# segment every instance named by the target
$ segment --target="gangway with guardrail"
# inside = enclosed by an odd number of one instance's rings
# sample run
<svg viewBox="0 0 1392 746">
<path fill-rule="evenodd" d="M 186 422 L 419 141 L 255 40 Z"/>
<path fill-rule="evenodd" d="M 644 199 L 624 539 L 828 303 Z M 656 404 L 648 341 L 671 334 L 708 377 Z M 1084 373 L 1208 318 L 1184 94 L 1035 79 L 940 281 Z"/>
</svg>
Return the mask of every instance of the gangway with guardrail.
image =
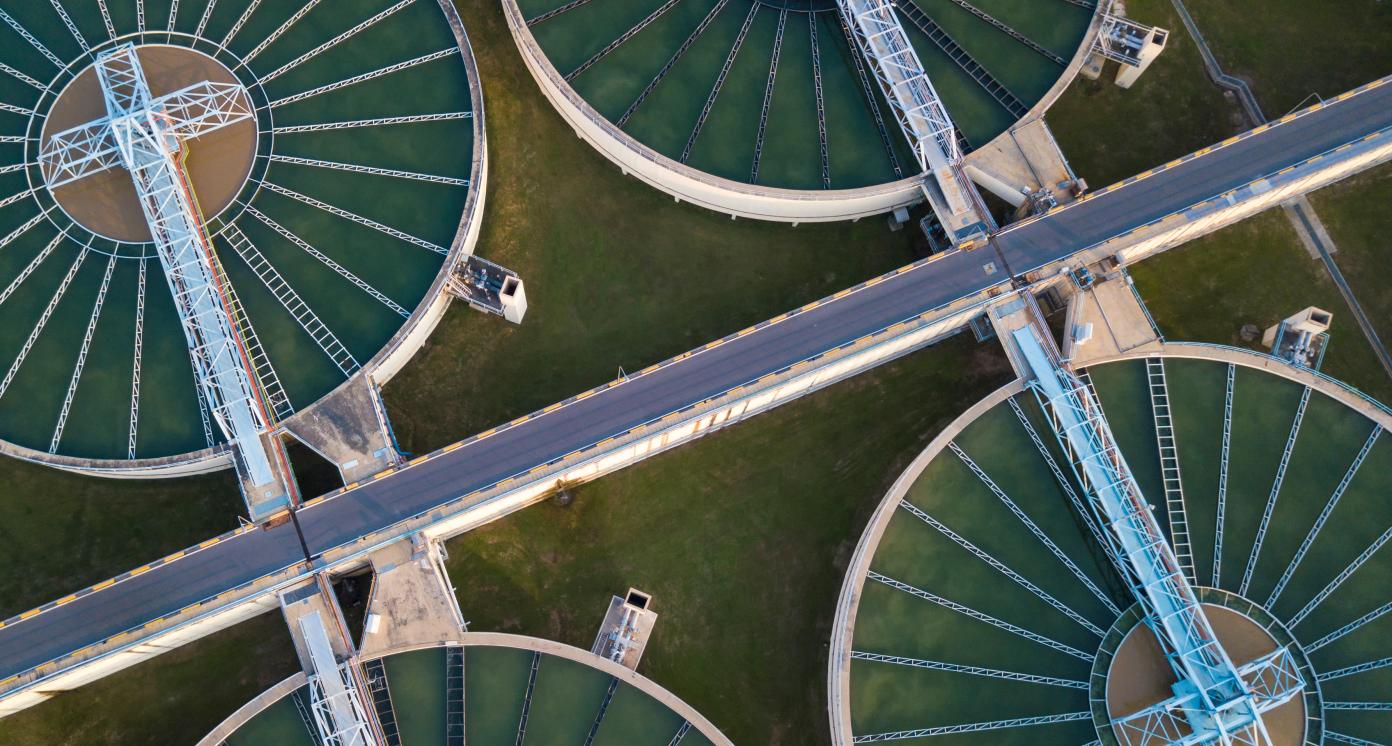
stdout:
<svg viewBox="0 0 1392 746">
<path fill-rule="evenodd" d="M 979 237 L 994 228 L 974 186 L 965 174 L 956 128 L 928 76 L 897 15 L 894 4 L 889 0 L 837 0 L 838 7 L 852 32 L 856 44 L 881 86 L 926 178 L 923 183 L 924 194 L 952 246 Z"/>
<path fill-rule="evenodd" d="M 270 422 L 246 348 L 236 329 L 216 266 L 216 258 L 183 164 L 184 141 L 255 118 L 244 86 L 233 83 L 199 82 L 158 98 L 152 94 L 134 45 L 127 42 L 98 56 L 95 67 L 108 116 L 56 133 L 42 143 L 39 162 L 50 190 L 120 166 L 130 173 L 181 322 L 201 396 L 221 430 L 235 446 L 242 478 L 259 494 L 246 496 L 249 506 L 271 498 L 281 503 L 289 492 L 277 447 L 261 437 Z"/>
<path fill-rule="evenodd" d="M 1240 668 L 1232 661 L 1202 609 L 1196 593 L 1123 456 L 1094 392 L 1063 361 L 1029 295 L 1008 301 L 1027 305 L 1024 315 L 1029 321 L 1001 337 L 1012 350 L 1012 359 L 1024 365 L 1029 387 L 1038 399 L 1097 520 L 1106 527 L 1106 547 L 1127 570 L 1127 579 L 1178 680 L 1172 697 L 1112 721 L 1127 744 L 1246 744 L 1268 746 L 1272 743 L 1262 715 L 1300 695 L 1306 684 L 1286 648 Z"/>
</svg>

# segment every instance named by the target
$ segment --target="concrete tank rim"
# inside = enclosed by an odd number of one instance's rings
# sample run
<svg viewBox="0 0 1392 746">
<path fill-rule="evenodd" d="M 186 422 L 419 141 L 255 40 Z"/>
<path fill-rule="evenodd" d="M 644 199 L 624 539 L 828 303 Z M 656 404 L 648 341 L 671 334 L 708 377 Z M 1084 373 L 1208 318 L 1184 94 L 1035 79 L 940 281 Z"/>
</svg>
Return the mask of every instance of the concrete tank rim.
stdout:
<svg viewBox="0 0 1392 746">
<path fill-rule="evenodd" d="M 733 746 L 733 742 L 700 713 L 680 698 L 648 677 L 581 648 L 539 637 L 506 633 L 484 632 L 463 632 L 454 639 L 428 643 L 399 645 L 359 659 L 363 661 L 378 660 L 404 653 L 450 647 L 504 647 L 534 652 L 564 658 L 598 670 L 631 685 L 682 717 L 717 746 Z M 196 746 L 216 746 L 258 714 L 305 683 L 305 674 L 299 671 L 265 690 L 227 717 L 198 742 Z"/>
<path fill-rule="evenodd" d="M 815 222 L 854 219 L 891 211 L 895 205 L 863 214 L 835 212 L 852 200 L 899 198 L 906 205 L 920 201 L 919 187 L 924 175 L 919 174 L 864 187 L 841 189 L 798 189 L 747 184 L 696 169 L 660 153 L 615 126 L 566 82 L 530 31 L 516 0 L 502 0 L 506 21 L 525 64 L 559 115 L 605 158 L 628 174 L 631 167 L 615 151 L 655 166 L 665 176 L 711 188 L 722 202 L 707 201 L 659 178 L 631 173 L 655 188 L 681 200 L 689 201 L 716 212 L 775 222 Z M 1099 3 L 1071 61 L 1048 90 L 1023 116 L 978 149 L 985 149 L 1009 136 L 1017 128 L 1038 121 L 1074 80 L 1091 53 L 1104 16 Z M 736 207 L 732 201 L 752 197 L 779 203 L 787 210 L 796 205 L 812 206 L 805 214 L 791 215 L 759 214 Z M 558 102 L 563 101 L 607 140 L 602 144 L 579 132 L 581 128 Z"/>
</svg>

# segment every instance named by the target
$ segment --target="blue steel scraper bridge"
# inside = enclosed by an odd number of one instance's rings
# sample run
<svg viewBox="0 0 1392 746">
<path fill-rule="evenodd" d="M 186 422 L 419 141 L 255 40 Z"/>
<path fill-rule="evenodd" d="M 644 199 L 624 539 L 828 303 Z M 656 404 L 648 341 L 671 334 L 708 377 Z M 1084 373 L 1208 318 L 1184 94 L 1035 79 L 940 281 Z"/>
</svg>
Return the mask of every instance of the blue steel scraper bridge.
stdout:
<svg viewBox="0 0 1392 746">
<path fill-rule="evenodd" d="M 0 713 L 15 711 L 163 650 L 172 640 L 187 641 L 275 606 L 275 592 L 318 574 L 355 567 L 370 551 L 414 533 L 450 536 L 540 499 L 557 480 L 593 478 L 930 343 L 961 328 L 1015 283 L 995 266 L 999 258 L 1025 279 L 1052 280 L 1057 266 L 1120 256 L 1130 262 L 1392 157 L 1392 86 L 1383 80 L 995 233 L 995 255 L 986 255 L 972 242 L 701 347 L 630 377 L 607 384 L 295 508 L 304 550 L 294 526 L 283 519 L 233 532 L 0 623 Z"/>
<path fill-rule="evenodd" d="M 1020 315 L 1028 321 L 1003 338 L 1041 404 L 1063 451 L 1069 454 L 1073 471 L 1099 524 L 1109 529 L 1105 535 L 1118 567 L 1125 568 L 1131 590 L 1145 611 L 1146 622 L 1155 632 L 1177 677 L 1172 698 L 1112 721 L 1124 744 L 1191 744 L 1212 743 L 1269 746 L 1273 742 L 1261 715 L 1301 695 L 1306 686 L 1293 653 L 1284 646 L 1239 668 L 1221 644 L 1177 558 L 1121 452 L 1095 393 L 1063 362 L 1041 317 L 1034 313 L 1032 297 L 1008 301 L 1026 308 Z"/>
</svg>

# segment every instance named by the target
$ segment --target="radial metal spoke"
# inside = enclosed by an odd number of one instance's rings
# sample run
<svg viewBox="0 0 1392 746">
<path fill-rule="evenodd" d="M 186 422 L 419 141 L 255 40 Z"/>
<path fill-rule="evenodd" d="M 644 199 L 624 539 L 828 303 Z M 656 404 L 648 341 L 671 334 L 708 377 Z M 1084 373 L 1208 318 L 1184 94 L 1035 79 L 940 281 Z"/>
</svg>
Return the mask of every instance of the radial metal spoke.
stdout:
<svg viewBox="0 0 1392 746">
<path fill-rule="evenodd" d="M 956 4 L 1039 54 L 1062 66 L 1068 66 L 1068 60 L 1035 42 L 1027 36 L 975 6 L 966 0 L 950 0 Z"/>
<path fill-rule="evenodd" d="M 889 663 L 924 669 L 966 674 L 998 679 L 1084 690 L 1089 688 L 1088 682 L 1082 681 L 950 663 L 858 651 L 853 651 L 850 657 L 854 660 Z"/>
<path fill-rule="evenodd" d="M 1022 628 L 966 606 L 874 571 L 868 571 L 867 578 L 883 584 L 963 615 L 1057 651 L 1087 661 L 1092 661 L 1094 656 L 1065 644 Z"/>
<path fill-rule="evenodd" d="M 1104 637 L 1104 631 L 1077 612 L 1015 571 L 987 552 L 952 530 L 944 524 L 906 500 L 901 500 L 899 507 L 912 514 L 921 521 L 1011 580 L 1099 638 Z"/>
<path fill-rule="evenodd" d="M 1067 567 L 1069 571 L 1110 609 L 1119 615 L 1119 611 L 1086 574 L 990 477 L 985 471 L 970 458 L 956 443 L 952 442 L 949 447 L 953 452 L 982 482 L 1027 528 L 1049 551 L 1056 559 Z"/>
<path fill-rule="evenodd" d="M 415 66 L 453 55 L 458 53 L 457 48 L 447 48 L 385 67 L 285 97 L 272 102 L 268 106 L 274 108 L 306 99 Z"/>
<path fill-rule="evenodd" d="M 216 5 L 216 0 L 209 0 L 195 29 L 194 35 L 201 38 Z"/>
<path fill-rule="evenodd" d="M 22 135 L 4 135 L 0 137 L 0 143 L 16 144 L 26 142 L 29 138 Z"/>
<path fill-rule="evenodd" d="M 303 6 L 293 14 L 290 18 L 269 34 L 241 60 L 238 67 L 246 66 L 267 47 L 279 38 L 318 4 L 321 0 L 307 0 Z"/>
<path fill-rule="evenodd" d="M 1327 727 L 1324 731 L 1324 735 L 1327 741 L 1348 744 L 1352 746 L 1386 746 L 1386 744 L 1367 740 L 1328 730 Z"/>
<path fill-rule="evenodd" d="M 443 255 L 448 254 L 448 250 L 433 243 L 316 199 L 268 181 L 261 182 L 269 190 L 317 208 L 406 242 L 422 247 Z"/>
<path fill-rule="evenodd" d="M 16 356 L 0 383 L 0 397 L 3 397 L 12 383 L 57 306 L 66 293 L 88 253 L 88 248 L 84 247 L 73 262 Z"/>
<path fill-rule="evenodd" d="M 0 111 L 3 111 L 16 114 L 23 116 L 29 116 L 36 113 L 31 109 L 3 102 L 0 102 Z M 10 171 L 25 167 L 26 164 L 12 164 L 6 168 Z"/>
<path fill-rule="evenodd" d="M 33 87 L 42 91 L 46 91 L 47 87 L 36 79 L 7 64 L 0 62 L 0 72 L 3 72 Z"/>
<path fill-rule="evenodd" d="M 69 31 L 78 42 L 84 52 L 90 52 L 90 46 L 85 38 L 81 33 L 59 0 L 50 0 L 51 4 Z"/>
<path fill-rule="evenodd" d="M 255 217 L 282 236 L 313 257 L 402 317 L 409 317 L 410 311 L 398 304 L 350 271 L 286 228 L 249 204 L 246 208 L 248 213 Z"/>
<path fill-rule="evenodd" d="M 875 96 L 863 56 L 857 52 L 858 43 L 843 14 L 837 13 L 838 19 L 851 51 L 850 57 L 855 68 L 867 106 L 870 110 L 876 123 L 886 153 L 897 178 L 903 178 L 903 171 L 896 154 L 887 128 L 884 121 L 883 113 Z"/>
<path fill-rule="evenodd" d="M 0 238 L 0 248 L 1 250 L 40 222 L 45 219 L 52 207 L 48 207 L 36 214 L 2 238 Z"/>
<path fill-rule="evenodd" d="M 1389 602 L 1330 633 L 1305 647 L 1307 654 L 1313 653 L 1319 649 L 1338 640 L 1347 635 L 1352 633 L 1392 611 L 1392 602 Z"/>
<path fill-rule="evenodd" d="M 543 22 L 588 3 L 591 0 L 570 0 L 570 1 L 550 11 L 548 11 L 532 19 L 527 20 L 526 23 L 529 27 Z"/>
<path fill-rule="evenodd" d="M 1333 702 L 1325 701 L 1322 706 L 1325 710 L 1348 711 L 1365 711 L 1392 712 L 1392 702 L 1366 702 L 1344 701 Z"/>
<path fill-rule="evenodd" d="M 853 737 L 852 743 L 866 743 L 912 739 L 935 736 L 989 731 L 1086 720 L 1091 718 L 1091 712 L 1078 712 L 1056 715 L 1032 717 L 935 727 L 858 736 Z"/>
<path fill-rule="evenodd" d="M 262 0 L 251 0 L 234 23 L 219 45 L 225 48 L 243 27 L 251 15 L 257 8 Z"/>
<path fill-rule="evenodd" d="M 1375 425 L 1371 433 L 1327 502 L 1266 601 L 1264 605 L 1269 609 L 1274 605 L 1326 523 L 1348 486 L 1352 481 L 1382 432 L 1381 425 Z"/>
<path fill-rule="evenodd" d="M 1212 576 L 1213 587 L 1220 587 L 1226 505 L 1234 400 L 1236 366 L 1229 363 L 1227 370 L 1223 431 L 1220 455 L 1220 469 L 1216 511 L 1214 560 Z"/>
<path fill-rule="evenodd" d="M 1392 527 L 1389 527 L 1351 563 L 1332 580 L 1313 598 L 1307 603 L 1305 607 L 1288 621 L 1287 627 L 1292 629 L 1296 627 L 1321 603 L 1325 600 L 1341 585 L 1359 569 L 1379 550 L 1392 538 Z"/>
<path fill-rule="evenodd" d="M 570 81 L 582 74 L 604 58 L 657 20 L 678 3 L 681 0 L 668 0 L 662 5 L 596 53 L 571 72 L 565 75 L 565 80 Z"/>
<path fill-rule="evenodd" d="M 1385 657 L 1380 659 L 1346 667 L 1326 672 L 1319 675 L 1316 679 L 1322 683 L 1332 680 L 1392 666 L 1392 657 Z"/>
<path fill-rule="evenodd" d="M 378 118 L 277 127 L 271 131 L 275 134 L 287 134 L 326 131 L 363 127 L 382 126 L 465 119 L 472 118 L 474 113 L 467 111 Z"/>
<path fill-rule="evenodd" d="M 98 0 L 98 5 L 109 39 L 116 40 L 117 34 L 112 19 L 110 15 L 107 0 Z M 143 15 L 143 8 L 140 13 Z"/>
<path fill-rule="evenodd" d="M 689 136 L 679 162 L 686 163 L 701 131 L 727 78 L 736 58 L 744 43 L 755 18 L 762 6 L 758 3 L 751 3 L 749 11 L 742 25 L 708 96 L 701 112 Z"/>
<path fill-rule="evenodd" d="M 312 49 L 260 78 L 262 83 L 272 80 L 288 71 L 328 50 L 394 14 L 415 0 L 398 0 L 398 2 Z"/>
<path fill-rule="evenodd" d="M 137 31 L 142 34 L 146 32 L 146 24 L 144 0 L 136 0 L 137 24 Z"/>
<path fill-rule="evenodd" d="M 1305 387 L 1303 391 L 1273 483 L 1272 487 L 1261 518 L 1258 529 L 1247 563 L 1239 590 L 1239 595 L 1246 596 L 1255 571 L 1260 554 L 1289 464 L 1312 391 L 1311 387 Z"/>
<path fill-rule="evenodd" d="M 147 259 L 140 259 L 136 305 L 130 413 L 128 431 L 128 459 L 135 459 L 139 414 L 139 404 L 146 292 Z"/>
<path fill-rule="evenodd" d="M 0 7 L 0 20 L 7 24 L 53 64 L 61 69 L 65 67 L 64 63 L 35 37 L 21 24 Z"/>
<path fill-rule="evenodd" d="M 31 187 L 3 199 L 0 199 L 0 208 L 3 208 L 35 193 L 32 187 Z"/>
<path fill-rule="evenodd" d="M 172 0 L 166 31 L 173 32 L 175 28 L 180 0 Z"/>
<path fill-rule="evenodd" d="M 466 179 L 401 170 L 372 167 L 363 165 L 273 154 L 269 157 L 270 161 L 297 165 L 310 166 L 342 171 L 392 177 L 456 186 L 468 186 L 470 182 Z"/>
<path fill-rule="evenodd" d="M 696 42 L 728 4 L 728 0 L 719 0 L 660 69 L 615 123 L 619 128 L 623 128 L 641 105 L 660 84 L 685 54 Z"/>
<path fill-rule="evenodd" d="M 788 15 L 788 11 L 785 7 L 780 12 L 770 63 L 766 85 L 761 107 L 760 121 L 757 132 L 749 182 L 753 183 L 757 181 L 763 148 L 765 140 L 768 118 L 774 91 Z"/>
<path fill-rule="evenodd" d="M 1092 513 L 1083 502 L 1025 413 L 1014 397 L 1009 397 L 1008 402 L 1022 426 L 1053 474 L 1058 485 L 1068 498 L 1100 546 L 1104 548 L 1108 546 L 1108 540 L 1094 519 Z M 1105 593 L 1093 586 L 1095 595 L 1099 598 L 1113 615 L 1119 616 L 1121 611 Z M 1126 577 L 1126 570 L 1118 564 L 1113 554 L 1103 551 L 1121 577 Z"/>
<path fill-rule="evenodd" d="M 822 180 L 824 188 L 830 188 L 828 135 L 827 129 L 820 57 L 820 47 L 817 28 L 817 14 L 808 13 L 815 98 L 818 124 Z"/>
<path fill-rule="evenodd" d="M 77 360 L 72 374 L 52 437 L 49 452 L 56 453 L 87 360 L 90 347 L 118 259 L 117 255 L 113 253 L 109 258 L 84 335 Z"/>
<path fill-rule="evenodd" d="M 0 305 L 4 304 L 22 284 L 48 257 L 66 236 L 61 232 L 53 238 L 45 247 L 9 284 L 0 294 Z"/>
</svg>

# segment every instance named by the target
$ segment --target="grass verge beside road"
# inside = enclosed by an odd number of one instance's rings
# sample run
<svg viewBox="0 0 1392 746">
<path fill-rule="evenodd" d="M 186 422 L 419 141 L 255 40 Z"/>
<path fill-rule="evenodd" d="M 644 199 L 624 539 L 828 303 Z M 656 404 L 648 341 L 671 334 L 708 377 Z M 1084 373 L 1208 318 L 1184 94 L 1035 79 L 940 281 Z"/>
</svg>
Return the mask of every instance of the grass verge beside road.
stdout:
<svg viewBox="0 0 1392 746">
<path fill-rule="evenodd" d="M 1110 63 L 1099 80 L 1091 81 L 1079 77 L 1049 111 L 1046 118 L 1073 169 L 1095 190 L 1222 140 L 1248 127 L 1236 102 L 1214 87 L 1206 76 L 1198 49 L 1185 31 L 1169 0 L 1128 0 L 1127 15 L 1142 23 L 1167 28 L 1171 33 L 1164 52 L 1129 90 L 1120 88 L 1113 83 L 1117 63 Z"/>
<path fill-rule="evenodd" d="M 115 480 L 81 476 L 11 459 L 0 460 L 0 618 L 5 618 L 237 527 L 237 516 L 246 511 L 231 472 L 174 480 Z"/>
<path fill-rule="evenodd" d="M 1267 116 L 1274 119 L 1303 104 L 1313 103 L 1312 94 L 1328 98 L 1392 73 L 1392 5 L 1384 0 L 1341 0 L 1337 3 L 1306 0 L 1190 0 L 1186 5 L 1225 72 L 1247 80 Z"/>
<path fill-rule="evenodd" d="M 384 389 L 395 431 L 407 449 L 421 453 L 532 411 L 614 378 L 620 369 L 636 370 L 911 261 L 915 229 L 890 233 L 882 216 L 851 223 L 790 225 L 740 220 L 682 203 L 621 172 L 571 130 L 545 98 L 518 55 L 498 2 L 458 3 L 478 59 L 487 106 L 490 181 L 478 254 L 517 270 L 525 280 L 530 310 L 520 327 L 455 305 L 412 363 Z"/>
<path fill-rule="evenodd" d="M 1383 401 L 1392 401 L 1392 385 L 1322 264 L 1310 256 L 1281 210 L 1271 210 L 1138 264 L 1130 272 L 1166 339 L 1177 341 L 1201 341 L 1239 346 L 1269 352 L 1260 346 L 1260 334 L 1283 319 L 1313 304 L 1334 313 L 1329 348 L 1321 369 Z M 1239 335 L 1243 324 L 1253 324 L 1261 330 L 1256 341 L 1244 342 Z"/>
<path fill-rule="evenodd" d="M 844 569 L 870 514 L 896 476 L 945 424 L 1011 376 L 996 344 L 976 345 L 969 336 L 960 336 L 727 430 L 577 489 L 570 506 L 543 503 L 450 541 L 449 570 L 472 631 L 506 631 L 555 639 L 589 649 L 610 597 L 634 586 L 654 594 L 659 620 L 639 670 L 693 705 L 737 743 L 778 745 L 828 742 L 825 691 L 826 650 Z"/>
<path fill-rule="evenodd" d="M 0 746 L 85 746 L 113 744 L 162 746 L 194 743 L 248 700 L 298 670 L 298 663 L 281 613 L 268 613 L 115 674 L 0 721 Z"/>
<path fill-rule="evenodd" d="M 1316 192 L 1309 197 L 1337 248 L 1334 257 L 1350 287 L 1385 345 L 1392 345 L 1392 255 L 1392 215 L 1387 208 L 1392 202 L 1392 164 L 1387 164 Z"/>
</svg>

